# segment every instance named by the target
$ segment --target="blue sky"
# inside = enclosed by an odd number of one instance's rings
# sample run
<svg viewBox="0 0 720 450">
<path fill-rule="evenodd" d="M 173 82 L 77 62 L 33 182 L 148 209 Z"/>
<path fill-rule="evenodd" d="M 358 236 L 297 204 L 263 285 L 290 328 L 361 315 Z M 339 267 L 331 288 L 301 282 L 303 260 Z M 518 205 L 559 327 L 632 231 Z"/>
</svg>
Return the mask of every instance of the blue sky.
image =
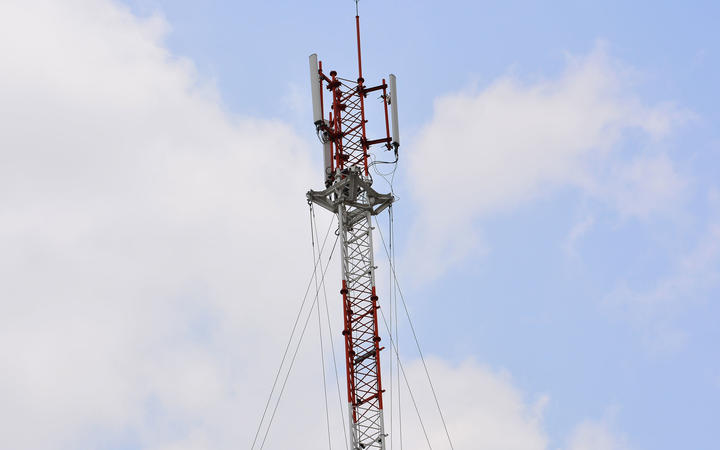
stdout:
<svg viewBox="0 0 720 450">
<path fill-rule="evenodd" d="M 378 80 L 391 72 L 398 75 L 403 142 L 395 190 L 399 272 L 426 353 L 437 359 L 441 381 L 490 373 L 521 398 L 527 443 L 501 448 L 567 449 L 717 449 L 717 418 L 720 417 L 720 6 L 714 2 L 451 2 L 361 0 L 364 68 L 366 80 Z M 158 330 L 149 324 L 135 335 L 118 325 L 118 335 L 88 328 L 123 356 L 118 364 L 145 364 L 138 356 L 147 345 L 151 355 L 175 355 L 162 368 L 150 364 L 117 378 L 112 399 L 129 405 L 121 412 L 103 404 L 101 418 L 71 423 L 66 434 L 50 428 L 43 434 L 65 444 L 16 440 L 16 448 L 70 448 L 79 441 L 94 448 L 229 448 L 247 433 L 218 425 L 195 428 L 202 420 L 182 408 L 233 410 L 198 398 L 174 402 L 171 388 L 156 387 L 157 378 L 182 368 L 181 359 L 208 368 L 193 379 L 217 381 L 217 392 L 238 394 L 238 383 L 257 385 L 264 395 L 267 382 L 248 367 L 270 374 L 292 319 L 295 303 L 265 334 L 245 314 L 259 320 L 285 307 L 258 286 L 253 293 L 271 306 L 236 305 L 227 299 L 244 295 L 232 284 L 275 280 L 270 274 L 234 278 L 238 259 L 257 261 L 248 273 L 265 266 L 274 273 L 277 263 L 264 253 L 296 252 L 287 259 L 288 284 L 300 286 L 308 270 L 303 189 L 320 187 L 320 148 L 315 143 L 307 82 L 307 55 L 317 51 L 326 68 L 355 73 L 353 2 L 105 1 L 35 6 L 38 15 L 63 32 L 73 28 L 91 33 L 99 48 L 68 51 L 68 74 L 99 71 L 77 88 L 88 93 L 88 104 L 65 106 L 63 94 L 48 104 L 79 118 L 64 125 L 70 130 L 99 116 L 118 126 L 90 133 L 87 139 L 55 137 L 49 143 L 77 176 L 71 180 L 49 178 L 39 161 L 48 142 L 24 143 L 26 135 L 6 133 L 2 154 L 35 187 L 30 189 L 38 206 L 26 214 L 19 194 L 5 202 L 9 224 L 1 235 L 18 255 L 41 255 L 13 269 L 13 279 L 33 278 L 39 266 L 51 273 L 72 253 L 83 265 L 138 245 L 127 258 L 128 266 L 108 266 L 108 281 L 84 290 L 76 284 L 50 293 L 10 288 L 12 304 L 82 298 L 87 292 L 104 293 L 114 282 L 127 287 L 128 296 L 150 304 L 157 317 L 170 317 L 185 326 Z M 42 93 L 74 84 L 58 77 L 59 57 L 46 79 L 6 80 L 5 105 L 13 105 L 0 117 L 38 117 L 42 135 L 57 136 Z M 287 190 L 271 186 L 252 197 L 259 212 L 251 217 L 234 204 L 247 184 L 234 179 L 233 164 L 275 169 L 289 179 Z M 41 37 L 2 47 L 19 74 L 50 48 Z M 84 145 L 102 148 L 108 136 L 127 128 L 127 136 L 119 141 L 149 149 L 125 161 L 125 146 L 95 157 L 93 151 L 73 153 Z M 294 223 L 258 241 L 254 248 L 244 241 L 267 217 Z M 103 310 L 91 293 L 73 316 L 97 324 Z M 113 79 L 130 99 L 105 113 L 102 99 Z M 263 339 L 268 356 L 234 350 L 235 338 Z M 175 268 L 172 276 L 161 271 L 149 285 L 130 262 L 150 256 L 145 275 L 162 266 Z M 114 198 L 116 191 L 131 191 L 113 201 L 125 212 L 116 217 L 86 190 Z M 118 37 L 105 39 L 103 30 L 89 25 L 95 16 L 109 18 Z M 15 6 L 3 15 L 30 21 L 16 32 L 35 30 L 32 15 Z M 261 414 L 262 395 L 242 406 L 250 422 Z M 113 175 L 94 174 L 95 167 L 117 164 L 119 180 L 101 189 Z M 152 416 L 164 434 L 156 435 L 137 423 Z M 248 172 L 238 177 L 262 183 L 274 178 Z M 12 192 L 27 192 L 23 176 L 10 182 Z M 212 156 L 197 156 L 208 133 Z M 52 370 L 53 358 L 38 362 L 37 371 Z M 9 149 L 24 149 L 27 160 L 14 160 Z M 66 369 L 68 379 L 96 369 Z M 48 229 L 37 217 L 51 218 L 59 228 Z M 137 401 L 131 378 L 144 387 Z M 126 119 L 134 110 L 159 112 Z M 58 230 L 73 230 L 71 246 Z M 206 263 L 177 263 L 189 255 Z M 54 191 L 60 205 L 89 205 L 54 209 Z M 278 146 L 288 143 L 278 158 L 270 157 Z M 132 319 L 139 306 L 120 311 Z M 17 389 L 17 380 L 4 380 L 7 389 Z M 300 372 L 300 380 L 312 380 L 312 372 Z M 171 100 L 173 92 L 182 92 L 181 100 Z"/>
<path fill-rule="evenodd" d="M 644 103 L 671 102 L 696 116 L 661 144 L 692 185 L 677 217 L 626 220 L 567 189 L 480 221 L 492 252 L 479 258 L 472 258 L 423 289 L 413 290 L 417 316 L 428 351 L 459 360 L 471 355 L 487 364 L 507 368 L 526 391 L 551 393 L 553 399 L 545 417 L 553 436 L 565 434 L 580 414 L 599 418 L 616 407 L 615 424 L 637 448 L 711 448 L 718 442 L 713 424 L 718 416 L 720 366 L 717 356 L 718 285 L 681 295 L 678 308 L 664 321 L 687 337 L 677 350 L 653 350 L 651 341 L 659 339 L 632 318 L 603 307 L 603 299 L 620 282 L 641 289 L 651 287 L 673 271 L 683 253 L 696 245 L 717 211 L 707 197 L 717 187 L 719 139 L 716 79 L 720 78 L 718 59 L 717 5 L 712 2 L 554 2 L 550 5 L 540 2 L 361 2 L 366 73 L 379 77 L 391 70 L 401 78 L 403 134 L 412 142 L 413 133 L 431 119 L 434 98 L 452 91 L 483 88 L 494 79 L 510 73 L 527 81 L 558 76 L 568 54 L 585 55 L 603 40 L 611 56 L 633 71 L 633 90 Z M 323 4 L 288 2 L 253 4 L 131 1 L 139 14 L 161 9 L 174 29 L 167 42 L 177 53 L 193 58 L 203 75 L 215 78 L 228 109 L 240 113 L 284 118 L 299 126 L 308 122 L 308 112 L 289 109 L 282 96 L 305 88 L 305 55 L 313 51 L 333 67 L 352 69 L 352 1 Z M 575 258 L 562 251 L 570 229 L 589 211 L 595 217 L 592 229 L 578 243 Z M 405 221 L 411 221 L 413 204 L 402 202 L 398 206 Z M 717 257 L 707 269 L 717 274 Z M 437 148 L 438 152 L 452 153 L 452 148 Z M 256 84 L 271 89 L 247 89 Z M 414 245 L 400 236 L 404 245 Z"/>
</svg>

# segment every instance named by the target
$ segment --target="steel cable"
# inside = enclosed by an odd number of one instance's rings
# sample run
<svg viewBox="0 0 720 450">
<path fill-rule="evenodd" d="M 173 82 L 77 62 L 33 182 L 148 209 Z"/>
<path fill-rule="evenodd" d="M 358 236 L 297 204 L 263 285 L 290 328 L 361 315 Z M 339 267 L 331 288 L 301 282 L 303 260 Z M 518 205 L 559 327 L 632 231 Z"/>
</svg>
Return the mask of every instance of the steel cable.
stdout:
<svg viewBox="0 0 720 450">
<path fill-rule="evenodd" d="M 296 317 L 287 343 L 281 361 L 281 363 L 276 373 L 273 384 L 262 414 L 261 419 L 252 442 L 251 449 L 254 449 L 267 413 L 268 408 L 271 402 L 281 372 L 283 367 L 299 321 L 307 299 L 308 294 L 312 285 L 313 279 L 316 275 L 317 263 L 315 263 L 313 269 L 313 273 L 307 285 L 305 293 Z M 320 250 L 320 254 L 324 250 L 333 222 L 331 222 L 326 233 L 323 243 Z"/>
<path fill-rule="evenodd" d="M 311 316 L 317 302 L 319 292 L 316 291 L 314 300 L 311 306 L 306 319 L 299 339 L 289 366 L 289 368 L 282 385 L 275 405 L 263 438 L 263 440 L 260 446 L 260 450 L 263 449 L 279 404 L 291 372 L 300 347 Z M 336 238 L 328 260 L 328 262 L 321 274 L 323 279 L 337 244 L 339 238 Z"/>
<path fill-rule="evenodd" d="M 394 309 L 393 315 L 395 319 L 395 332 L 394 341 L 397 349 L 396 354 L 396 365 L 399 366 L 400 362 L 399 347 L 399 343 L 398 339 L 399 335 L 399 327 L 397 307 L 397 284 L 393 282 L 392 287 L 393 301 L 390 307 Z M 392 271 L 395 265 L 395 254 L 394 231 L 394 218 L 392 205 L 390 205 L 388 212 L 390 224 L 390 248 L 391 257 L 390 266 Z M 397 404 L 398 414 L 399 436 L 400 450 L 404 449 L 403 448 L 402 421 L 402 411 L 400 375 L 399 370 L 397 376 L 398 402 Z M 391 192 L 392 190 L 392 179 L 391 181 Z M 393 180 L 394 178 L 394 170 L 393 172 Z"/>
<path fill-rule="evenodd" d="M 432 446 L 429 439 L 427 432 L 414 396 L 403 366 L 399 358 L 399 354 L 395 345 L 395 343 L 391 335 L 391 346 L 392 348 L 398 356 L 398 366 L 403 376 L 405 383 L 407 387 L 415 410 L 423 432 L 425 438 L 429 448 L 432 450 Z M 388 325 L 383 311 L 381 309 L 381 316 L 386 330 L 388 330 Z M 402 439 L 401 444 L 402 446 Z"/>
<path fill-rule="evenodd" d="M 338 366 L 335 351 L 334 342 L 328 304 L 326 285 L 323 278 L 322 285 L 326 316 L 327 320 L 328 332 L 331 348 L 331 352 L 332 356 L 338 397 L 338 401 L 340 413 L 339 417 L 343 428 L 343 432 L 345 447 L 349 450 L 349 444 L 346 425 L 343 419 L 344 411 L 343 403 L 340 388 L 340 383 L 338 371 Z M 317 220 L 315 219 L 315 225 L 316 240 L 319 240 L 317 234 Z M 315 217 L 314 208 L 311 211 L 314 219 Z"/>
<path fill-rule="evenodd" d="M 446 423 L 444 416 L 442 412 L 435 389 L 430 376 L 424 356 L 421 349 L 417 335 L 408 310 L 407 305 L 398 280 L 394 264 L 390 263 L 392 270 L 394 280 L 403 305 L 404 310 L 408 320 L 417 349 L 422 361 L 423 367 L 431 389 L 436 406 L 438 410 L 449 445 L 454 450 L 454 448 Z M 390 258 L 390 254 L 382 232 L 376 218 L 375 220 L 385 250 L 389 260 Z"/>
<path fill-rule="evenodd" d="M 327 384 L 326 380 L 323 342 L 321 314 L 321 304 L 318 303 L 317 313 L 321 363 L 321 369 L 322 375 L 325 410 L 328 445 L 329 450 L 332 450 L 330 424 L 328 403 L 327 394 Z M 314 265 L 316 261 L 315 240 L 317 236 L 317 224 L 312 203 L 310 203 L 310 214 L 311 238 L 313 258 Z M 319 292 L 319 288 L 317 276 L 314 276 L 315 282 L 316 292 Z"/>
</svg>

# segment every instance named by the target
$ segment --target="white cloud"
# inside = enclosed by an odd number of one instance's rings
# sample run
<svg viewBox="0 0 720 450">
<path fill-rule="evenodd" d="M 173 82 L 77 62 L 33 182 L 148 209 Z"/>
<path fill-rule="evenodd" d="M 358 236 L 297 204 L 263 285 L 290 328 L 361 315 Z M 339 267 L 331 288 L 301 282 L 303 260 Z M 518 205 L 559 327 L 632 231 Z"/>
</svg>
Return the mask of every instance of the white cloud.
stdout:
<svg viewBox="0 0 720 450">
<path fill-rule="evenodd" d="M 663 154 L 656 155 L 645 155 L 639 156 L 626 163 L 618 164 L 611 168 L 609 175 L 610 182 L 595 180 L 592 184 L 593 194 L 602 198 L 614 206 L 620 215 L 630 217 L 650 218 L 654 213 L 672 211 L 672 207 L 678 205 L 686 188 L 687 182 L 677 172 L 668 156 Z"/>
<path fill-rule="evenodd" d="M 472 361 L 466 361 L 459 365 L 452 366 L 440 360 L 430 358 L 427 364 L 437 391 L 454 447 L 460 449 L 539 450 L 547 448 L 548 439 L 543 428 L 542 415 L 548 400 L 547 396 L 541 396 L 531 402 L 514 386 L 508 373 L 497 373 Z M 415 362 L 405 367 L 433 447 L 440 449 L 450 448 L 421 363 Z M 403 404 L 405 427 L 411 424 L 420 430 L 409 395 L 405 394 Z M 410 448 L 426 448 L 427 444 L 422 433 L 416 431 L 405 434 L 404 444 Z"/>
<path fill-rule="evenodd" d="M 447 95 L 437 100 L 433 118 L 422 130 L 408 157 L 415 198 L 421 210 L 413 241 L 424 243 L 415 251 L 423 253 L 422 259 L 413 253 L 408 259 L 412 261 L 432 261 L 428 267 L 418 267 L 416 271 L 426 275 L 438 274 L 476 247 L 477 242 L 475 220 L 510 209 L 564 187 L 575 188 L 616 208 L 622 216 L 641 217 L 673 209 L 685 183 L 667 156 L 652 150 L 625 150 L 629 135 L 648 146 L 662 138 L 687 116 L 669 105 L 649 106 L 642 104 L 630 89 L 627 71 L 611 59 L 602 45 L 590 54 L 581 58 L 569 58 L 565 72 L 557 79 L 526 84 L 511 77 L 502 77 L 480 92 L 467 91 Z"/>
<path fill-rule="evenodd" d="M 577 426 L 568 440 L 567 450 L 629 450 L 630 448 L 625 438 L 612 432 L 606 424 L 602 422 L 592 421 L 585 421 Z"/>
<path fill-rule="evenodd" d="M 303 193 L 319 178 L 310 163 L 306 146 L 286 124 L 269 120 L 238 119 L 224 113 L 211 86 L 200 84 L 190 62 L 172 57 L 161 42 L 168 27 L 161 18 L 139 19 L 114 3 L 106 1 L 38 2 L 3 2 L 0 6 L 0 184 L 0 302 L 3 312 L 0 325 L 0 418 L 3 422 L 3 446 L 18 448 L 97 448 L 100 442 L 137 438 L 143 448 L 185 447 L 222 449 L 248 442 L 275 360 L 310 264 L 307 221 L 289 219 L 308 217 Z M 288 425 L 299 436 L 313 431 Z M 316 392 L 312 389 L 296 394 L 296 401 Z"/>
<path fill-rule="evenodd" d="M 517 388 L 508 373 L 495 371 L 469 360 L 455 366 L 436 358 L 430 358 L 427 362 L 455 449 L 531 450 L 544 450 L 550 448 L 562 448 L 566 450 L 630 450 L 627 438 L 611 428 L 614 407 L 609 410 L 609 417 L 602 420 L 583 420 L 573 428 L 562 447 L 552 447 L 543 423 L 543 416 L 550 402 L 549 396 L 542 394 L 530 399 Z M 450 448 L 421 363 L 416 361 L 406 365 L 406 371 L 433 448 L 442 449 Z M 403 429 L 407 430 L 408 425 L 414 425 L 418 431 L 404 433 L 404 445 L 410 448 L 427 448 L 426 440 L 420 429 L 411 398 L 403 391 Z"/>
<path fill-rule="evenodd" d="M 678 303 L 684 303 L 690 296 L 690 292 L 701 291 L 717 283 L 720 279 L 720 224 L 712 224 L 704 235 L 700 236 L 695 248 L 680 258 L 674 271 L 668 276 L 661 279 L 650 290 L 635 292 L 625 297 L 625 300 L 637 305 L 662 308 L 671 308 Z"/>
<path fill-rule="evenodd" d="M 709 292 L 720 283 L 720 222 L 712 222 L 704 233 L 700 235 L 694 247 L 678 257 L 668 274 L 659 278 L 649 287 L 645 289 L 632 287 L 624 283 L 611 292 L 604 300 L 604 305 L 618 316 L 638 327 L 646 346 L 654 352 L 663 353 L 681 348 L 687 340 L 686 332 L 675 325 L 675 319 L 679 313 L 707 298 Z"/>
<path fill-rule="evenodd" d="M 572 227 L 564 244 L 566 254 L 571 257 L 577 257 L 577 244 L 591 229 L 595 223 L 595 220 L 593 216 L 586 216 Z"/>
</svg>

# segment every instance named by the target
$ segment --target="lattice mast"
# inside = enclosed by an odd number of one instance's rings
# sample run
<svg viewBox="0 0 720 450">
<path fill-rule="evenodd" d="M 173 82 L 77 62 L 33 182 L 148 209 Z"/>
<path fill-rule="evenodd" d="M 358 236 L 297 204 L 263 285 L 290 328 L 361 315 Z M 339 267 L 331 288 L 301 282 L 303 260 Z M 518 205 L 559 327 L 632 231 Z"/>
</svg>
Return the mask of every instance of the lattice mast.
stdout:
<svg viewBox="0 0 720 450">
<path fill-rule="evenodd" d="M 369 168 L 369 152 L 373 146 L 380 145 L 393 152 L 396 162 L 399 143 L 397 101 L 394 75 L 389 75 L 390 86 L 383 78 L 381 85 L 366 87 L 362 71 L 359 15 L 355 16 L 357 44 L 358 76 L 356 80 L 341 78 L 335 70 L 326 74 L 316 54 L 310 55 L 310 71 L 314 122 L 318 135 L 323 143 L 324 179 L 326 189 L 306 193 L 309 200 L 337 214 L 341 247 L 342 300 L 344 324 L 342 334 L 344 336 L 350 445 L 353 450 L 368 449 L 386 449 L 386 436 L 383 415 L 383 394 L 380 363 L 381 341 L 378 324 L 378 297 L 376 289 L 371 218 L 390 206 L 394 200 L 392 194 L 380 194 L 373 189 Z M 375 139 L 367 139 L 366 100 L 371 92 L 381 93 L 385 124 L 385 136 Z M 324 97 L 329 97 L 330 106 L 326 116 Z M 389 117 L 392 117 L 392 135 Z"/>
</svg>

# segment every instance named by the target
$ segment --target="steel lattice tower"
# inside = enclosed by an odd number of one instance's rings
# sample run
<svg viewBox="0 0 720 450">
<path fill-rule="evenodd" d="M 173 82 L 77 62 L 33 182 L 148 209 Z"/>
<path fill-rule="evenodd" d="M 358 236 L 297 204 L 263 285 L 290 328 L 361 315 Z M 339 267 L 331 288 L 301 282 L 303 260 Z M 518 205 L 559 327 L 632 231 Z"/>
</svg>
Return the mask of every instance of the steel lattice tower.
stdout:
<svg viewBox="0 0 720 450">
<path fill-rule="evenodd" d="M 380 85 L 368 88 L 363 80 L 359 18 L 356 14 L 358 77 L 355 81 L 339 77 L 334 70 L 325 75 L 315 53 L 310 56 L 310 69 L 314 123 L 323 144 L 326 189 L 321 191 L 308 191 L 307 198 L 337 215 L 341 248 L 342 300 L 343 306 L 345 354 L 351 449 L 355 450 L 366 449 L 385 449 L 386 436 L 383 415 L 383 394 L 380 364 L 380 340 L 378 322 L 378 296 L 376 291 L 371 218 L 390 206 L 394 200 L 392 194 L 380 194 L 373 189 L 369 168 L 368 154 L 371 146 L 379 144 L 394 152 L 396 160 L 399 146 L 397 100 L 394 75 L 389 75 L 390 85 L 383 79 Z M 369 92 L 382 92 L 386 136 L 373 140 L 367 140 L 365 104 Z M 324 114 L 323 90 L 330 92 L 331 104 L 327 119 Z M 389 106 L 392 119 L 392 136 L 388 112 Z"/>
</svg>

